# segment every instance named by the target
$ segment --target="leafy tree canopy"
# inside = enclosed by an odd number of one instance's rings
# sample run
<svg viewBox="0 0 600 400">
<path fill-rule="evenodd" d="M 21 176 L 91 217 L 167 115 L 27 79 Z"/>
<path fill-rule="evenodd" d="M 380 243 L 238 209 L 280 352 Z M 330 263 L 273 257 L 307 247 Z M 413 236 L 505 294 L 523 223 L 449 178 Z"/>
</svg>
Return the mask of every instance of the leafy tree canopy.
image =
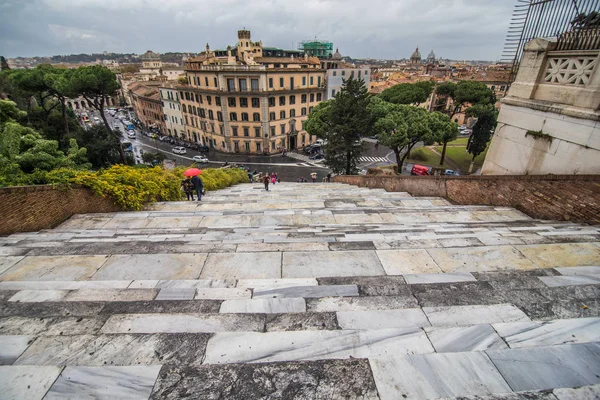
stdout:
<svg viewBox="0 0 600 400">
<path fill-rule="evenodd" d="M 429 97 L 435 84 L 430 81 L 421 81 L 423 82 L 411 83 L 405 83 L 396 85 L 383 91 L 380 96 L 385 101 L 396 104 L 412 104 L 417 105 L 426 101 Z"/>
<path fill-rule="evenodd" d="M 371 102 L 369 109 L 375 122 L 374 127 L 379 136 L 380 143 L 392 149 L 396 155 L 398 171 L 401 171 L 403 163 L 410 151 L 417 143 L 422 142 L 427 145 L 440 140 L 443 132 L 450 131 L 454 125 L 450 122 L 448 117 L 440 113 L 431 113 L 422 108 L 408 105 L 393 104 L 375 97 Z"/>
</svg>

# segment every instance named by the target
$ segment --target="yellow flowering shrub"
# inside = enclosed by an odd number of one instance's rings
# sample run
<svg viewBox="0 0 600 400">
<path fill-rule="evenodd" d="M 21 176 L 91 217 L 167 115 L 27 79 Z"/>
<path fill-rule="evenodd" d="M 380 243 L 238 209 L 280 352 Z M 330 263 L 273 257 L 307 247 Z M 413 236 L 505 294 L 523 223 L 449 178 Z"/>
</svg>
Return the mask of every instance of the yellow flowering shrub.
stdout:
<svg viewBox="0 0 600 400">
<path fill-rule="evenodd" d="M 96 172 L 76 170 L 63 168 L 50 171 L 45 176 L 45 183 L 61 185 L 79 184 L 90 188 L 98 195 L 110 197 L 125 210 L 142 210 L 144 203 L 159 201 L 177 201 L 183 199 L 183 194 L 180 188 L 181 182 L 184 178 L 183 172 L 187 168 L 179 167 L 172 170 L 167 170 L 160 167 L 135 167 L 120 165 L 113 166 Z M 214 169 L 210 168 L 202 171 L 201 177 L 204 183 L 205 190 L 209 191 L 224 188 L 239 183 L 248 182 L 247 172 L 239 169 Z"/>
</svg>

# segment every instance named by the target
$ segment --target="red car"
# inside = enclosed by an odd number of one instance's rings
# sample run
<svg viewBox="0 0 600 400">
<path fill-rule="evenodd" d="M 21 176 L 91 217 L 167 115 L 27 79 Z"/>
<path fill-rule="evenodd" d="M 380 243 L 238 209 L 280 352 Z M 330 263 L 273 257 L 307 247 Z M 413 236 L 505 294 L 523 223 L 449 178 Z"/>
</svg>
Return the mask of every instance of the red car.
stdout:
<svg viewBox="0 0 600 400">
<path fill-rule="evenodd" d="M 411 171 L 411 175 L 419 175 L 423 176 L 427 175 L 431 175 L 429 167 L 415 164 L 412 169 Z"/>
</svg>

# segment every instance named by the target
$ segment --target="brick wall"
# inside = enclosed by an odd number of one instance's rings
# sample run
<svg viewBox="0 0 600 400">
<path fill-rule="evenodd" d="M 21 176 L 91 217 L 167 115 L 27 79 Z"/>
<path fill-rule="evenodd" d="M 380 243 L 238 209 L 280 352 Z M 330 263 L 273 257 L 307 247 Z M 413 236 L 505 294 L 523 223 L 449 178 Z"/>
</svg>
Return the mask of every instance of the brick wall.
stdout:
<svg viewBox="0 0 600 400">
<path fill-rule="evenodd" d="M 58 225 L 74 214 L 112 212 L 121 210 L 111 199 L 95 195 L 91 190 L 81 187 L 73 187 L 69 189 L 57 189 L 49 185 L 32 186 L 0 188 L 0 235 L 6 235 L 19 232 L 37 231 L 43 229 L 48 229 Z"/>
<path fill-rule="evenodd" d="M 336 176 L 333 181 L 373 188 L 383 188 L 389 191 L 404 191 L 416 196 L 435 196 L 444 197 L 456 204 L 507 206 L 514 207 L 534 218 L 561 220 L 596 224 L 600 224 L 600 175 L 563 175 L 487 176 L 464 176 L 459 177 L 445 176 Z"/>
</svg>

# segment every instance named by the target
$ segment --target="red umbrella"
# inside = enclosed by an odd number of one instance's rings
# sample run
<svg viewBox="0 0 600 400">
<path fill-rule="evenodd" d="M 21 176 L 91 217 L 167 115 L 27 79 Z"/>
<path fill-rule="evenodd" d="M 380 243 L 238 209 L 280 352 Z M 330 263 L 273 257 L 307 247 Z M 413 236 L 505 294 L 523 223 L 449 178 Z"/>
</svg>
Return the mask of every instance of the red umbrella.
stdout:
<svg viewBox="0 0 600 400">
<path fill-rule="evenodd" d="M 196 176 L 201 174 L 202 172 L 200 169 L 196 168 L 190 168 L 186 170 L 185 169 L 184 175 L 187 177 L 191 177 Z"/>
</svg>

